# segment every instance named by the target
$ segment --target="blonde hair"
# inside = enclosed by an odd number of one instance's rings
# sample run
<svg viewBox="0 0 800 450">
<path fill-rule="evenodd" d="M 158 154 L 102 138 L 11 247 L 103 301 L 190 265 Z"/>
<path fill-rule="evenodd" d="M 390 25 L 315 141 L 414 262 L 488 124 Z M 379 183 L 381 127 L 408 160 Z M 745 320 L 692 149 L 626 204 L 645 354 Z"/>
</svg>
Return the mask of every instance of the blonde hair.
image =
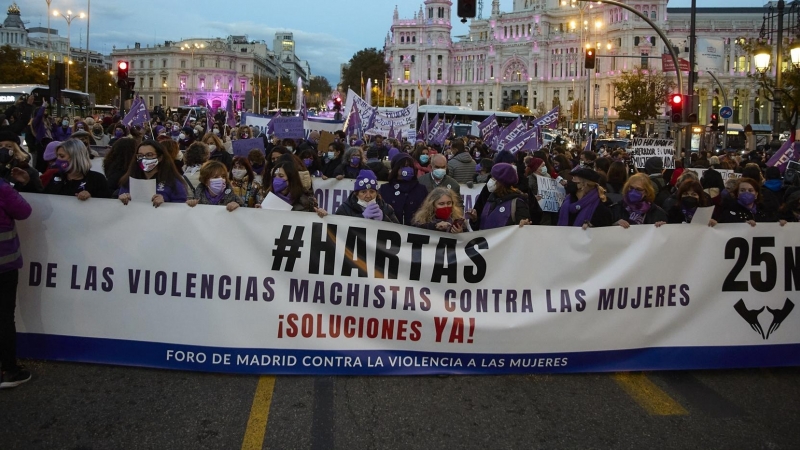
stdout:
<svg viewBox="0 0 800 450">
<path fill-rule="evenodd" d="M 638 180 L 642 184 L 645 191 L 645 196 L 644 200 L 651 203 L 655 200 L 655 190 L 651 181 L 648 175 L 643 173 L 638 173 L 631 176 L 628 180 L 623 187 L 622 194 L 625 195 L 630 191 L 631 187 L 630 188 L 631 183 Z"/>
<path fill-rule="evenodd" d="M 444 187 L 437 187 L 430 192 L 412 218 L 412 223 L 417 224 L 425 224 L 430 222 L 434 219 L 436 208 L 435 203 L 445 195 L 450 197 L 453 202 L 453 208 L 451 214 L 451 218 L 461 219 L 464 216 L 463 209 L 460 204 L 460 198 L 455 192 L 448 188 Z"/>
</svg>

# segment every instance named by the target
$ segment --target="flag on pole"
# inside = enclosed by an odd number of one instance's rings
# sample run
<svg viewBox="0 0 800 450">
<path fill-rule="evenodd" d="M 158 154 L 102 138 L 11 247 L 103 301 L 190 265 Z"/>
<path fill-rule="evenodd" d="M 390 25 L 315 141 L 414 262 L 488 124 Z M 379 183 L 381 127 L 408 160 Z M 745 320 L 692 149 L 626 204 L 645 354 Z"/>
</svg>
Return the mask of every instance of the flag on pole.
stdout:
<svg viewBox="0 0 800 450">
<path fill-rule="evenodd" d="M 226 124 L 232 128 L 236 127 L 236 123 L 234 111 L 233 106 L 233 96 L 232 92 L 233 88 L 232 85 L 229 89 L 229 92 L 226 107 Z"/>
<path fill-rule="evenodd" d="M 372 79 L 368 78 L 366 88 L 365 100 L 367 104 L 371 106 L 372 104 Z"/>
<path fill-rule="evenodd" d="M 123 118 L 122 123 L 128 127 L 136 126 L 140 126 L 146 122 L 150 122 L 150 116 L 146 106 L 142 98 L 137 96 L 134 101 L 128 114 Z"/>
<path fill-rule="evenodd" d="M 299 109 L 299 114 L 303 119 L 304 120 L 308 120 L 308 109 L 307 107 L 305 94 L 303 93 L 302 95 L 300 108 Z"/>
<path fill-rule="evenodd" d="M 268 136 L 274 134 L 274 119 L 281 116 L 280 110 L 278 110 L 268 124 L 266 133 Z"/>
<path fill-rule="evenodd" d="M 584 151 L 592 151 L 592 142 L 593 134 L 594 133 L 590 132 L 588 133 L 588 137 L 586 145 L 583 150 Z"/>
</svg>

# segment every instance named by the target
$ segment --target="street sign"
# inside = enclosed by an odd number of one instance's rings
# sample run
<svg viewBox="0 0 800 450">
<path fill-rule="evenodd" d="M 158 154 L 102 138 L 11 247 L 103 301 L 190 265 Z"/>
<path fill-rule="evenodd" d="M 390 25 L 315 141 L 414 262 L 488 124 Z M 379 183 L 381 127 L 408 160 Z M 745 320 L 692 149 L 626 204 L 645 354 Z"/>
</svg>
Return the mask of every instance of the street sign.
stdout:
<svg viewBox="0 0 800 450">
<path fill-rule="evenodd" d="M 729 119 L 732 117 L 733 113 L 733 109 L 729 106 L 724 106 L 720 108 L 720 117 L 724 119 Z"/>
</svg>

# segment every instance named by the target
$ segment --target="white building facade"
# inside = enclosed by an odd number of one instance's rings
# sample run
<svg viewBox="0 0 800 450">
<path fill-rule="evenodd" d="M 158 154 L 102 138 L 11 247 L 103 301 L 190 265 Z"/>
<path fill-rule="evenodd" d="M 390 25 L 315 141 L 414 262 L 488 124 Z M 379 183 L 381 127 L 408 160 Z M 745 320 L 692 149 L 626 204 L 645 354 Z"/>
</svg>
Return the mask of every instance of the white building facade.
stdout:
<svg viewBox="0 0 800 450">
<path fill-rule="evenodd" d="M 385 40 L 384 50 L 394 85 L 393 94 L 398 100 L 413 102 L 420 98 L 420 85 L 428 104 L 450 104 L 480 110 L 504 110 L 514 105 L 524 106 L 535 112 L 561 105 L 562 114 L 570 121 L 570 110 L 576 101 L 576 120 L 585 121 L 587 90 L 591 91 L 590 120 L 600 124 L 601 129 L 612 130 L 618 118 L 617 104 L 612 83 L 622 72 L 638 67 L 662 71 L 661 57 L 668 49 L 649 25 L 633 13 L 611 5 L 591 3 L 563 4 L 561 0 L 517 0 L 502 2 L 512 7 L 511 12 L 500 12 L 500 0 L 492 0 L 490 17 L 471 21 L 468 35 L 453 43 L 450 20 L 453 3 L 448 0 L 425 0 L 413 17 L 402 20 L 395 8 L 392 27 Z M 699 100 L 699 116 L 704 124 L 712 112 L 723 106 L 723 88 L 734 110 L 733 122 L 743 123 L 769 123 L 772 109 L 760 94 L 757 80 L 746 75 L 756 73 L 752 59 L 739 44 L 758 37 L 765 8 L 698 8 L 696 36 L 719 43 L 724 57 L 717 75 L 723 87 L 718 86 L 709 75 L 701 70 L 695 87 Z M 667 8 L 667 0 L 625 1 L 665 31 L 673 46 L 680 48 L 682 58 L 688 59 L 689 8 Z M 589 45 L 597 48 L 597 64 L 595 70 L 584 69 L 584 48 Z M 684 90 L 688 78 L 684 75 Z"/>
<path fill-rule="evenodd" d="M 197 105 L 215 108 L 225 107 L 229 92 L 233 93 L 234 103 L 236 110 L 253 109 L 253 98 L 258 95 L 259 90 L 266 89 L 266 80 L 286 74 L 276 56 L 263 41 L 249 41 L 247 36 L 228 36 L 227 38 L 191 39 L 176 42 L 170 41 L 152 47 L 135 44 L 134 48 L 114 49 L 112 53 L 113 67 L 120 61 L 129 61 L 129 78 L 135 80 L 134 90 L 145 99 L 149 108 L 158 105 L 173 107 L 188 105 Z"/>
</svg>

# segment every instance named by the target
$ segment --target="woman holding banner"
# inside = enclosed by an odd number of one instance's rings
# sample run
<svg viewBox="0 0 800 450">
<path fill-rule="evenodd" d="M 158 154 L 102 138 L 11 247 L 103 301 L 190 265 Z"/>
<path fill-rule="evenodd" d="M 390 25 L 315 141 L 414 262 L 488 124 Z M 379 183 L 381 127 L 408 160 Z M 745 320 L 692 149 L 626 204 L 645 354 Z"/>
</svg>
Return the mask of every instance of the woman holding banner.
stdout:
<svg viewBox="0 0 800 450">
<path fill-rule="evenodd" d="M 126 206 L 131 199 L 130 188 L 130 179 L 145 180 L 156 179 L 156 193 L 151 200 L 153 206 L 157 207 L 164 203 L 182 203 L 187 201 L 187 187 L 181 174 L 176 166 L 173 158 L 161 144 L 151 140 L 143 141 L 138 147 L 135 159 L 131 161 L 128 171 L 120 180 L 119 199 Z"/>
<path fill-rule="evenodd" d="M 272 173 L 270 185 L 263 187 L 256 199 L 257 203 L 255 207 L 260 208 L 262 203 L 270 192 L 287 203 L 292 206 L 292 211 L 316 212 L 322 217 L 325 215 L 324 210 L 317 208 L 316 200 L 310 192 L 304 187 L 301 175 L 298 170 L 296 162 L 289 158 L 293 156 L 291 154 L 287 157 L 283 157 L 276 163 Z"/>
<path fill-rule="evenodd" d="M 230 213 L 243 205 L 242 200 L 234 194 L 228 180 L 228 171 L 224 164 L 218 161 L 209 161 L 201 167 L 199 179 L 200 184 L 196 187 L 194 196 L 185 202 L 192 208 L 198 204 L 213 205 L 224 205 Z"/>
<path fill-rule="evenodd" d="M 757 222 L 776 222 L 778 218 L 775 214 L 764 209 L 762 203 L 762 196 L 760 190 L 760 184 L 752 178 L 743 178 L 737 180 L 735 188 L 731 194 L 733 198 L 727 198 L 723 200 L 719 223 L 747 223 L 754 227 Z"/>
<path fill-rule="evenodd" d="M 650 181 L 650 177 L 643 173 L 637 173 L 629 178 L 623 187 L 623 202 L 615 204 L 612 210 L 614 217 L 614 223 L 626 229 L 632 225 L 653 224 L 657 227 L 667 223 L 668 218 L 666 212 L 655 203 L 656 195 L 654 184 Z"/>
<path fill-rule="evenodd" d="M 705 207 L 710 206 L 710 201 L 708 197 L 704 192 L 701 183 L 693 179 L 687 179 L 680 184 L 676 194 L 677 200 L 667 212 L 668 220 L 669 224 L 691 223 L 694 215 L 698 207 Z M 708 226 L 714 226 L 717 222 L 712 218 Z"/>
<path fill-rule="evenodd" d="M 571 178 L 565 185 L 566 196 L 559 210 L 557 226 L 574 226 L 581 227 L 585 230 L 591 227 L 603 227 L 612 225 L 612 213 L 605 203 L 607 200 L 604 189 L 599 186 L 600 175 L 593 170 L 581 168 L 566 175 Z"/>
<path fill-rule="evenodd" d="M 44 187 L 44 193 L 70 196 L 74 196 L 83 201 L 87 200 L 92 197 L 101 198 L 110 198 L 112 193 L 103 174 L 91 170 L 91 163 L 88 151 L 81 141 L 74 139 L 69 139 L 60 144 L 56 150 L 57 158 L 53 165 L 57 172 Z"/>
<path fill-rule="evenodd" d="M 335 214 L 340 215 L 354 217 L 361 217 L 372 220 L 398 223 L 393 208 L 384 201 L 378 192 L 378 180 L 374 173 L 368 169 L 363 169 L 358 174 L 354 184 L 354 189 L 346 201 L 340 205 Z"/>
<path fill-rule="evenodd" d="M 382 185 L 378 190 L 380 195 L 394 210 L 400 223 L 408 225 L 412 223 L 412 219 L 423 203 L 428 193 L 427 188 L 418 182 L 413 158 L 409 155 L 404 153 L 399 153 L 393 158 L 391 171 L 388 176 L 388 182 Z"/>
<path fill-rule="evenodd" d="M 541 208 L 537 217 L 532 220 L 526 196 L 515 187 L 519 181 L 517 169 L 512 163 L 498 163 L 493 165 L 491 172 L 492 177 L 487 183 L 486 187 L 490 193 L 486 202 L 481 211 L 480 224 L 480 229 L 484 230 L 503 227 L 511 225 L 528 225 L 541 222 Z"/>
<path fill-rule="evenodd" d="M 233 167 L 230 174 L 231 185 L 235 194 L 241 198 L 246 207 L 254 207 L 256 203 L 256 199 L 258 192 L 261 188 L 260 184 L 255 180 L 256 176 L 247 157 L 241 156 L 237 156 L 233 158 Z"/>
<path fill-rule="evenodd" d="M 359 146 L 352 146 L 345 151 L 342 163 L 334 172 L 337 180 L 340 180 L 345 178 L 356 179 L 362 170 L 368 170 L 368 169 L 364 161 L 363 152 Z"/>
<path fill-rule="evenodd" d="M 464 231 L 468 231 L 466 226 L 462 207 L 458 203 L 458 199 L 449 188 L 442 187 L 437 187 L 429 193 L 418 210 L 414 215 L 410 224 L 417 227 L 422 228 L 450 233 L 460 233 Z"/>
</svg>

